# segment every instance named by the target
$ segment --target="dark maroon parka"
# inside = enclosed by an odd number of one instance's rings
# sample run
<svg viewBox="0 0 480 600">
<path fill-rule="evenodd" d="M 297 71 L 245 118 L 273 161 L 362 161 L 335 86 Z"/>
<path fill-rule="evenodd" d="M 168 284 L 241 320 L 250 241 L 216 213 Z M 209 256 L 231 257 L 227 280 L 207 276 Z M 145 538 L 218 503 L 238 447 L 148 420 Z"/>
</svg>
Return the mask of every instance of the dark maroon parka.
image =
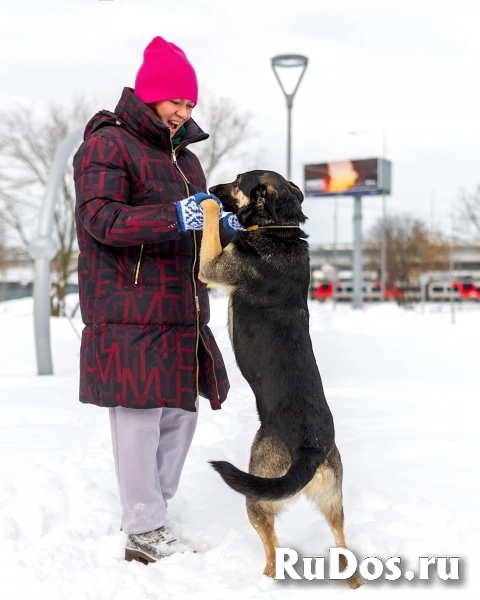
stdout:
<svg viewBox="0 0 480 600">
<path fill-rule="evenodd" d="M 130 88 L 125 88 L 114 113 L 107 111 L 98 112 L 87 125 L 84 140 L 74 158 L 74 169 L 79 260 L 80 309 L 85 327 L 82 334 L 80 365 L 80 401 L 101 406 L 139 408 L 175 407 L 195 412 L 197 394 L 209 399 L 213 409 L 219 409 L 228 392 L 229 384 L 223 360 L 209 327 L 209 302 L 206 285 L 198 280 L 200 232 L 179 232 L 174 202 L 206 189 L 205 177 L 198 159 L 186 146 L 208 137 L 191 118 L 185 125 L 185 134 L 177 147 L 173 148 L 169 130 L 151 109 L 135 96 Z"/>
</svg>

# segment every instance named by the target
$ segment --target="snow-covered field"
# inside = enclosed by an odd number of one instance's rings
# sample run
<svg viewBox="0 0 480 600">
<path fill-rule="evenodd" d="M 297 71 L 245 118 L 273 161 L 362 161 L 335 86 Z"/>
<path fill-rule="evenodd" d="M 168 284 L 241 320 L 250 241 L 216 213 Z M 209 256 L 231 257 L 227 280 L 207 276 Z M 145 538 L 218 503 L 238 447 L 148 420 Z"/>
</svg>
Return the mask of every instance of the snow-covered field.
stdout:
<svg viewBox="0 0 480 600">
<path fill-rule="evenodd" d="M 447 307 L 427 307 L 426 311 L 404 311 L 393 305 L 369 305 L 359 313 L 346 306 L 311 304 L 311 332 L 317 358 L 336 425 L 337 442 L 344 464 L 344 487 L 347 542 L 358 558 L 402 556 L 402 567 L 418 571 L 418 556 L 461 556 L 460 581 L 374 581 L 353 592 L 344 582 L 314 581 L 271 581 L 261 576 L 264 565 L 263 547 L 246 517 L 244 499 L 229 489 L 207 463 L 211 459 L 228 459 L 241 468 L 247 468 L 250 443 L 258 426 L 253 396 L 235 366 L 226 330 L 226 298 L 212 299 L 212 327 L 227 363 L 233 387 L 222 411 L 211 411 L 206 400 L 201 403 L 199 425 L 177 495 L 170 505 L 171 529 L 197 550 L 196 554 L 176 555 L 148 567 L 123 561 L 125 535 L 119 531 L 120 515 L 106 409 L 81 405 L 77 400 L 79 340 L 73 326 L 65 319 L 51 321 L 55 377 L 36 377 L 31 299 L 0 303 L 0 600 L 147 600 L 162 599 L 263 600 L 361 598 L 477 598 L 480 543 L 479 411 L 480 391 L 480 307 L 461 310 L 453 326 Z M 334 540 L 325 522 L 305 500 L 299 500 L 278 519 L 277 528 L 281 545 L 294 548 L 302 556 L 326 556 Z"/>
</svg>

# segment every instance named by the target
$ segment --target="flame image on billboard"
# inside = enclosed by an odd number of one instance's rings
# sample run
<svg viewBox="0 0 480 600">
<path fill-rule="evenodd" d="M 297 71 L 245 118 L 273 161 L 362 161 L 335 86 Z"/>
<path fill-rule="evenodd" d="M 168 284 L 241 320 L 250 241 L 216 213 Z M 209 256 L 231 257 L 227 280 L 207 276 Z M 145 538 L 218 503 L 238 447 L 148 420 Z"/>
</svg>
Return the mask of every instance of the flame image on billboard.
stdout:
<svg viewBox="0 0 480 600">
<path fill-rule="evenodd" d="M 377 158 L 372 159 L 348 160 L 331 162 L 305 166 L 305 195 L 310 196 L 353 195 L 361 195 L 390 194 L 391 165 L 390 161 Z"/>
</svg>

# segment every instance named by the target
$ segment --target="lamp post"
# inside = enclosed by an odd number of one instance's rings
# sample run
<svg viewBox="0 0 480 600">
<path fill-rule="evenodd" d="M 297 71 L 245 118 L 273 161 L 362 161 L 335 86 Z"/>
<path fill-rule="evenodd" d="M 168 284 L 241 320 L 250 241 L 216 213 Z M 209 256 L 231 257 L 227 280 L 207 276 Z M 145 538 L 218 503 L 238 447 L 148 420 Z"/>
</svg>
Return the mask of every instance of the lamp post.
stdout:
<svg viewBox="0 0 480 600">
<path fill-rule="evenodd" d="M 386 221 L 386 196 L 385 191 L 383 188 L 382 199 L 382 218 L 380 260 L 380 274 L 381 296 L 383 302 L 385 300 L 386 280 L 386 276 L 387 268 L 386 264 L 387 260 Z M 384 184 L 383 179 L 384 175 L 383 171 L 387 153 L 387 143 L 386 132 L 384 128 L 376 128 L 374 129 L 370 129 L 358 131 L 351 131 L 349 135 L 357 135 L 370 132 L 371 131 L 382 131 L 382 187 Z"/>
<path fill-rule="evenodd" d="M 293 99 L 297 91 L 306 69 L 308 62 L 308 58 L 305 56 L 296 54 L 275 55 L 271 60 L 272 68 L 279 84 L 285 96 L 287 105 L 287 178 L 291 179 L 291 113 L 293 105 Z M 294 88 L 292 93 L 288 93 L 286 90 L 276 70 L 284 68 L 301 68 L 302 70 Z"/>
<path fill-rule="evenodd" d="M 35 261 L 34 290 L 34 330 L 38 375 L 53 375 L 53 368 L 50 338 L 50 299 L 49 295 L 50 281 L 50 263 L 57 251 L 55 242 L 52 238 L 55 206 L 67 162 L 73 151 L 79 144 L 83 136 L 84 127 L 71 131 L 61 143 L 56 151 L 46 184 L 38 226 L 38 234 L 29 247 L 29 254 Z"/>
<path fill-rule="evenodd" d="M 455 260 L 454 247 L 456 241 L 455 232 L 454 217 L 453 212 L 450 214 L 451 230 L 451 234 L 449 237 L 449 258 L 450 292 L 449 297 L 450 301 L 451 323 L 455 324 L 456 321 L 455 316 L 455 290 L 453 285 L 454 281 Z"/>
</svg>

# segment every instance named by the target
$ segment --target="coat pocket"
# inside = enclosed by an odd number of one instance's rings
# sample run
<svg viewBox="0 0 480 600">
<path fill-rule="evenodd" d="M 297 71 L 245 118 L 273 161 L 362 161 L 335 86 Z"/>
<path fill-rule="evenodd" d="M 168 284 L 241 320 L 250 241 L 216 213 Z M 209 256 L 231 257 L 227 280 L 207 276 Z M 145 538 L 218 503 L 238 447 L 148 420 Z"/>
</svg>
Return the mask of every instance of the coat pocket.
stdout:
<svg viewBox="0 0 480 600">
<path fill-rule="evenodd" d="M 133 275 L 133 284 L 134 286 L 138 286 L 139 282 L 143 256 L 144 252 L 144 245 L 142 244 L 140 248 L 140 249 L 137 261 L 136 261 L 134 270 Z"/>
</svg>

